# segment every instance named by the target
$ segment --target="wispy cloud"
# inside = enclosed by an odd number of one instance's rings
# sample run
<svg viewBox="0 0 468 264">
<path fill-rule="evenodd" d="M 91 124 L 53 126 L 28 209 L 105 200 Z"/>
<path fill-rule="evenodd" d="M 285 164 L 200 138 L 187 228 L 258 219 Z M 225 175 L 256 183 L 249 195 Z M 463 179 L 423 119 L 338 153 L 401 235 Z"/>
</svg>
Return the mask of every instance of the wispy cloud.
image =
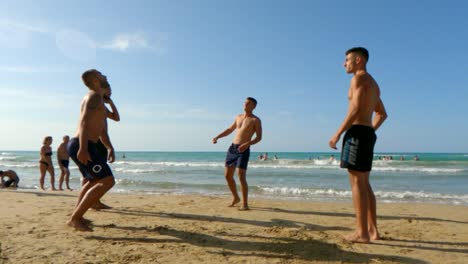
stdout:
<svg viewBox="0 0 468 264">
<path fill-rule="evenodd" d="M 193 121 L 215 121 L 230 120 L 235 117 L 224 113 L 214 112 L 209 110 L 181 104 L 155 104 L 133 105 L 126 104 L 126 105 L 119 106 L 119 111 L 125 112 L 128 117 L 138 120 L 163 120 L 180 122 L 180 120 Z"/>
<path fill-rule="evenodd" d="M 47 27 L 43 26 L 35 25 L 28 24 L 5 18 L 1 18 L 3 19 L 0 19 L 0 26 L 1 28 L 5 28 L 11 30 L 16 30 L 29 32 L 42 33 L 49 33 L 50 31 Z"/>
<path fill-rule="evenodd" d="M 11 113 L 23 113 L 25 109 L 28 110 L 34 110 L 41 109 L 41 111 L 56 110 L 62 110 L 70 106 L 69 102 L 79 102 L 80 98 L 74 95 L 53 93 L 40 93 L 46 89 L 39 88 L 31 89 L 0 87 L 0 98 L 7 98 L 7 100 L 3 100 L 2 104 L 0 104 L 0 108 L 2 111 L 6 109 Z M 21 105 L 17 103 L 21 101 Z"/>
<path fill-rule="evenodd" d="M 63 68 L 52 67 L 48 67 L 42 66 L 43 67 L 25 66 L 0 66 L 0 72 L 24 73 L 60 73 L 67 72 L 67 69 Z"/>
<path fill-rule="evenodd" d="M 119 34 L 108 44 L 103 45 L 102 47 L 106 49 L 125 51 L 130 48 L 147 48 L 149 47 L 148 42 L 145 36 L 142 32 L 137 32 L 133 33 L 127 33 Z"/>
<path fill-rule="evenodd" d="M 164 42 L 167 41 L 167 35 L 163 33 L 154 34 L 150 36 L 142 31 L 137 31 L 132 33 L 119 33 L 110 41 L 101 45 L 100 44 L 100 48 L 112 50 L 117 51 L 124 52 L 131 49 L 145 49 L 158 52 L 159 53 L 165 53 Z"/>
</svg>

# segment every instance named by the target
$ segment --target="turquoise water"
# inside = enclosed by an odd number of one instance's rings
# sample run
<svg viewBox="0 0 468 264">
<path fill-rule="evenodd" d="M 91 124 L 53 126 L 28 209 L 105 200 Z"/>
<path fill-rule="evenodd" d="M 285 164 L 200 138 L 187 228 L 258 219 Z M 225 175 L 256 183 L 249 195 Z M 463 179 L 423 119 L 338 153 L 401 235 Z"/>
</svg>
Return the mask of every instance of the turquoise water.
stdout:
<svg viewBox="0 0 468 264">
<path fill-rule="evenodd" d="M 418 202 L 468 205 L 468 154 L 412 153 L 376 153 L 371 174 L 371 183 L 379 202 Z M 126 152 L 122 159 L 123 153 L 117 153 L 117 161 L 111 164 L 117 183 L 112 192 L 135 192 L 153 194 L 164 193 L 187 194 L 229 194 L 224 177 L 224 163 L 225 153 L 221 152 Z M 251 197 L 329 201 L 349 201 L 351 194 L 346 170 L 340 169 L 338 161 L 329 161 L 330 154 L 338 158 L 340 153 L 269 153 L 270 160 L 261 161 L 256 158 L 261 154 L 252 152 L 247 175 Z M 21 178 L 20 187 L 26 189 L 38 189 L 39 169 L 38 152 L 4 151 L 0 154 L 0 170 L 12 169 L 16 171 Z M 71 188 L 79 189 L 81 175 L 75 165 L 71 161 Z M 379 160 L 379 156 L 389 156 L 393 156 L 393 160 Z M 59 170 L 54 159 L 57 186 Z M 412 158 L 416 154 L 421 160 L 415 162 Z M 46 187 L 50 186 L 48 174 L 46 180 Z M 278 156 L 278 160 L 271 159 L 274 155 Z M 402 155 L 406 160 L 399 160 Z"/>
</svg>

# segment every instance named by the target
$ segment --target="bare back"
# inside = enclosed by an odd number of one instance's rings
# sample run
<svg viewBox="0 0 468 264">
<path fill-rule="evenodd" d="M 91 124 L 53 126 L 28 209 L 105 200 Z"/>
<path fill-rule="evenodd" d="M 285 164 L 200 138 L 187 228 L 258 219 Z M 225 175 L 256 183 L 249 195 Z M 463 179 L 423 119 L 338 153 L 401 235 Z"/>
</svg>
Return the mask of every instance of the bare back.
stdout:
<svg viewBox="0 0 468 264">
<path fill-rule="evenodd" d="M 260 119 L 256 116 L 255 115 L 247 116 L 245 114 L 241 114 L 237 116 L 235 120 L 235 124 L 237 131 L 233 141 L 234 144 L 242 144 L 246 142 L 250 141 L 254 133 L 258 133 L 260 128 L 259 129 L 260 123 Z"/>
<path fill-rule="evenodd" d="M 352 124 L 355 125 L 363 125 L 372 127 L 372 117 L 374 112 L 378 107 L 379 103 L 381 102 L 380 97 L 380 89 L 377 83 L 370 74 L 366 73 L 359 74 L 355 75 L 351 81 L 351 83 L 348 96 L 349 96 L 349 102 L 355 101 L 358 106 L 358 110 L 357 115 L 355 119 Z M 350 108 L 353 105 L 350 103 Z"/>
</svg>

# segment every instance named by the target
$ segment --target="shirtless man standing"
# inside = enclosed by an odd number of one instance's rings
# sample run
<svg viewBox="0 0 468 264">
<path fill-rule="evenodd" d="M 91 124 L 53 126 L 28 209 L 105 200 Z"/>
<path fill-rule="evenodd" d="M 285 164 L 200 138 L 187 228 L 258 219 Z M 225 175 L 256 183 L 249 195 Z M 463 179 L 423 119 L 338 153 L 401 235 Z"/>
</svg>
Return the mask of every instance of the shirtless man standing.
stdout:
<svg viewBox="0 0 468 264">
<path fill-rule="evenodd" d="M 237 129 L 238 129 L 237 133 L 227 153 L 225 165 L 225 176 L 230 190 L 233 196 L 233 200 L 230 207 L 232 207 L 241 201 L 237 192 L 234 176 L 235 168 L 238 167 L 238 174 L 241 185 L 243 206 L 238 210 L 249 210 L 248 201 L 248 187 L 246 179 L 246 172 L 250 154 L 250 146 L 259 142 L 262 138 L 262 130 L 261 121 L 257 116 L 253 115 L 253 111 L 258 103 L 254 98 L 248 97 L 244 104 L 244 113 L 237 116 L 231 126 L 213 139 L 212 141 L 215 145 L 218 139 L 227 136 Z M 255 132 L 256 136 L 252 141 L 252 137 Z"/>
<path fill-rule="evenodd" d="M 344 239 L 354 242 L 367 243 L 371 240 L 375 240 L 379 239 L 376 218 L 376 201 L 375 196 L 369 182 L 369 177 L 372 166 L 373 152 L 376 139 L 375 131 L 379 128 L 387 117 L 387 114 L 383 103 L 380 97 L 380 89 L 377 83 L 367 71 L 366 66 L 369 56 L 369 52 L 364 48 L 358 47 L 350 49 L 346 53 L 346 58 L 344 64 L 347 73 L 353 74 L 348 94 L 349 102 L 348 112 L 342 124 L 329 142 L 329 146 L 334 149 L 337 149 L 336 145 L 342 134 L 346 131 L 343 141 L 341 160 L 341 168 L 347 168 L 348 171 L 356 217 L 356 231 Z M 372 117 L 375 111 L 375 115 L 372 120 Z"/>
<path fill-rule="evenodd" d="M 104 105 L 103 97 L 105 90 L 100 86 L 105 77 L 97 70 L 89 70 L 82 74 L 83 82 L 90 90 L 83 100 L 81 106 L 81 113 L 77 131 L 74 138 L 70 139 L 67 149 L 70 156 L 88 181 L 82 188 L 75 208 L 67 224 L 76 229 L 82 231 L 92 231 L 89 225 L 90 221 L 85 219 L 83 216 L 91 206 L 95 204 L 103 195 L 113 187 L 115 183 L 113 175 L 106 161 L 113 162 L 116 158 L 107 131 L 106 121 L 107 115 L 107 111 Z M 96 146 L 99 138 L 108 149 L 109 153 L 108 158 L 99 153 Z"/>
<path fill-rule="evenodd" d="M 69 179 L 70 175 L 69 168 L 69 155 L 67 151 L 67 146 L 69 141 L 69 137 L 70 136 L 67 135 L 63 136 L 63 141 L 59 146 L 57 150 L 57 159 L 59 166 L 61 170 L 61 174 L 59 180 L 59 190 L 63 191 L 62 184 L 63 186 L 64 179 L 66 184 L 67 189 L 71 191 L 72 190 L 69 185 Z"/>
</svg>

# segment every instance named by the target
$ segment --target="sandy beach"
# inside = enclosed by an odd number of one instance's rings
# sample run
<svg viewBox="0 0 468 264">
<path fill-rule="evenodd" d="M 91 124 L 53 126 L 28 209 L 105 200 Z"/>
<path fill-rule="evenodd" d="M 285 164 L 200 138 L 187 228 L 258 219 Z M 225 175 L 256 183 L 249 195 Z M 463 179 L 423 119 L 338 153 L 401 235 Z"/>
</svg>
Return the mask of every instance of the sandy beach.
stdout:
<svg viewBox="0 0 468 264">
<path fill-rule="evenodd" d="M 103 201 L 115 207 L 109 211 L 89 211 L 85 216 L 93 222 L 93 232 L 77 232 L 64 224 L 76 200 L 77 192 L 32 192 L 0 190 L 0 226 L 0 263 L 311 263 L 468 263 L 468 207 L 458 206 L 419 204 L 379 204 L 378 211 L 379 228 L 383 239 L 370 244 L 352 244 L 343 240 L 342 235 L 350 232 L 354 225 L 354 216 L 351 203 L 337 203 L 251 199 L 251 211 L 239 211 L 235 208 L 228 208 L 229 196 L 201 196 L 108 194 Z"/>
</svg>

